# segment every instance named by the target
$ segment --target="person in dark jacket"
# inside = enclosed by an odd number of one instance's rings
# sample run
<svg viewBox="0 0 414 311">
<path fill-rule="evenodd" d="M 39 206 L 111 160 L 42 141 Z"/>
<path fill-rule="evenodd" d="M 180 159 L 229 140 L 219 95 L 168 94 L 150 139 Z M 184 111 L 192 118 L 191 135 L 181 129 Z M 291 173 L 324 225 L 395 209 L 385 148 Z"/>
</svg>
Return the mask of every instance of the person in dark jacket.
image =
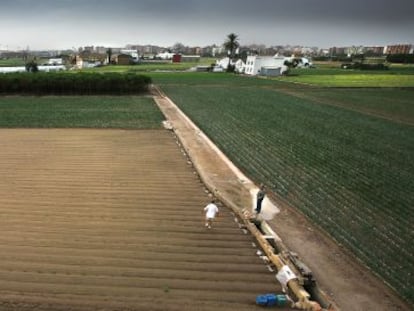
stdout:
<svg viewBox="0 0 414 311">
<path fill-rule="evenodd" d="M 266 190 L 264 185 L 262 184 L 261 183 L 260 188 L 257 194 L 256 208 L 255 210 L 258 215 L 261 211 L 262 206 L 262 202 L 264 199 L 266 194 Z"/>
</svg>

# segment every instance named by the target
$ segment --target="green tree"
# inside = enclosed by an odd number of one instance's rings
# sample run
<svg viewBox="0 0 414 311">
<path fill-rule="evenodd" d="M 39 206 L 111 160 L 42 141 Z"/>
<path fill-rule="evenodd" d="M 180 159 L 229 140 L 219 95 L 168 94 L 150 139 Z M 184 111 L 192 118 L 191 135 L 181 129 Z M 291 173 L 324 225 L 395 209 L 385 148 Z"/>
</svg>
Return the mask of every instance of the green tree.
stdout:
<svg viewBox="0 0 414 311">
<path fill-rule="evenodd" d="M 35 73 L 39 71 L 37 63 L 33 60 L 31 61 L 27 63 L 26 62 L 25 68 L 27 72 L 31 72 Z"/>
<path fill-rule="evenodd" d="M 112 53 L 112 49 L 110 48 L 108 48 L 106 52 L 106 53 L 108 57 L 108 64 L 112 63 L 111 62 Z"/>
<path fill-rule="evenodd" d="M 231 34 L 227 35 L 226 40 L 223 45 L 226 50 L 227 50 L 229 59 L 228 70 L 228 71 L 232 69 L 234 70 L 234 66 L 231 66 L 231 60 L 234 60 L 235 56 L 237 50 L 240 45 L 238 41 L 239 40 L 238 35 L 237 35 L 234 33 L 229 33 Z"/>
<path fill-rule="evenodd" d="M 183 43 L 178 42 L 173 45 L 172 50 L 175 53 L 185 53 L 186 49 L 186 48 Z"/>
<path fill-rule="evenodd" d="M 229 33 L 231 34 L 227 35 L 226 41 L 224 42 L 224 46 L 225 48 L 228 52 L 230 58 L 232 59 L 236 56 L 235 55 L 237 49 L 240 45 L 238 41 L 239 40 L 238 35 L 237 35 L 233 33 Z"/>
</svg>

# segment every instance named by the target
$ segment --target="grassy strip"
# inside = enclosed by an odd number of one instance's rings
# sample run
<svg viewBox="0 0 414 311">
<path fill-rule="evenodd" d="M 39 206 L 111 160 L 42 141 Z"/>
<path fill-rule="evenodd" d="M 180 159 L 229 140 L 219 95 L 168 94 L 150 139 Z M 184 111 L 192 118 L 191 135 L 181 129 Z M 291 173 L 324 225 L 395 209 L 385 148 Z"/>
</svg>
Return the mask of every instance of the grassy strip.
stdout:
<svg viewBox="0 0 414 311">
<path fill-rule="evenodd" d="M 0 67 L 18 66 L 24 66 L 25 64 L 25 60 L 21 58 L 17 58 L 3 59 L 4 58 L 0 59 Z"/>
<path fill-rule="evenodd" d="M 327 75 L 312 75 L 292 76 L 277 78 L 285 81 L 329 87 L 414 87 L 414 75 L 394 75 L 380 74 L 370 75 L 354 73 L 355 74 Z"/>
<path fill-rule="evenodd" d="M 160 128 L 163 117 L 161 113 L 151 98 L 134 96 L 74 96 L 56 97 L 52 96 L 44 97 L 34 97 L 9 96 L 5 97 L 0 97 L 0 127 L 13 128 L 114 128 L 145 129 Z"/>
<path fill-rule="evenodd" d="M 414 66 L 394 66 L 387 70 L 347 70 L 336 68 L 323 67 L 314 69 L 292 69 L 288 76 L 274 78 L 278 80 L 306 84 L 325 87 L 398 87 L 414 87 Z"/>
</svg>

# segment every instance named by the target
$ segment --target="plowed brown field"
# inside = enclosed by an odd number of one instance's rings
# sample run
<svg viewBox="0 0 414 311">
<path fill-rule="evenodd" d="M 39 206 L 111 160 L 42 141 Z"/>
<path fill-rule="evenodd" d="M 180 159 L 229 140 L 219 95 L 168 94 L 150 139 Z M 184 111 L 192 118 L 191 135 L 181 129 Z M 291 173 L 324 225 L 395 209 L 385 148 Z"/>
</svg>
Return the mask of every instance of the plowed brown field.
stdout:
<svg viewBox="0 0 414 311">
<path fill-rule="evenodd" d="M 247 310 L 254 310 L 256 295 L 280 290 L 273 275 L 256 254 L 252 238 L 239 229 L 230 210 L 220 205 L 221 214 L 211 230 L 204 228 L 202 209 L 209 199 L 207 191 L 170 131 L 162 130 L 143 130 L 21 129 L 1 129 L 0 134 L 0 310 Z"/>
</svg>

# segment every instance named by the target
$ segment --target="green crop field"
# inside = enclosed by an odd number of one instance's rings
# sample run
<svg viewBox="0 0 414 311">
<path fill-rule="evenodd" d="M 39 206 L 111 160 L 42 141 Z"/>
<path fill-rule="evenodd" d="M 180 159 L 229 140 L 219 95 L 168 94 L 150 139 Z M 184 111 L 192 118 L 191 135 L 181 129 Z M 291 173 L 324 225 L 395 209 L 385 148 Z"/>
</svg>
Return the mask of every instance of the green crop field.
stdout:
<svg viewBox="0 0 414 311">
<path fill-rule="evenodd" d="M 412 89 L 374 88 L 333 88 L 314 87 L 266 79 L 245 78 L 231 75 L 195 74 L 188 76 L 180 75 L 152 74 L 153 80 L 245 173 L 257 182 L 263 182 L 276 194 L 298 209 L 332 236 L 336 241 L 349 249 L 370 268 L 410 301 L 414 302 L 414 226 L 414 99 Z"/>
<path fill-rule="evenodd" d="M 17 128 L 131 128 L 135 129 L 144 128 L 160 128 L 163 118 L 162 114 L 156 106 L 152 99 L 148 97 L 130 96 L 62 96 L 58 97 L 54 96 L 37 97 L 27 96 L 4 96 L 0 98 L 0 127 Z"/>
<path fill-rule="evenodd" d="M 414 67 L 410 66 L 393 66 L 388 70 L 360 70 L 356 69 L 350 70 L 346 70 L 338 68 L 327 68 L 325 67 L 313 69 L 293 69 L 288 76 L 274 78 L 278 80 L 327 87 L 414 87 Z"/>
<path fill-rule="evenodd" d="M 25 63 L 24 59 L 20 58 L 0 58 L 0 67 L 17 66 L 24 66 L 25 64 Z"/>
<path fill-rule="evenodd" d="M 357 73 L 352 74 L 324 75 L 315 76 L 317 75 L 304 75 L 283 77 L 278 79 L 282 79 L 286 81 L 306 84 L 310 84 L 328 87 L 414 87 L 414 75 L 391 75 L 383 74 L 369 75 Z"/>
</svg>

